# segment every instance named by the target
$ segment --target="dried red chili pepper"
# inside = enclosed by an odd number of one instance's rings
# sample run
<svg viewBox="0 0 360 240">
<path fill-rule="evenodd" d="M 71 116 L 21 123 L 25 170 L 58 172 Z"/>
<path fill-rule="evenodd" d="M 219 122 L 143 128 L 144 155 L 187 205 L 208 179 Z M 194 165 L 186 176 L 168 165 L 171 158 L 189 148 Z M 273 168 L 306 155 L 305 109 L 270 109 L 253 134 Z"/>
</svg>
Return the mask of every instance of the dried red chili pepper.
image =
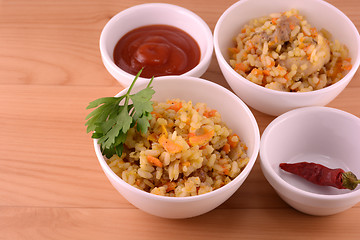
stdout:
<svg viewBox="0 0 360 240">
<path fill-rule="evenodd" d="M 298 163 L 280 163 L 280 168 L 286 171 L 299 176 L 315 184 L 323 186 L 331 186 L 340 189 L 347 189 L 354 190 L 360 182 L 355 175 L 351 172 L 346 172 L 341 169 L 331 169 L 319 164 L 308 162 L 300 162 Z"/>
</svg>

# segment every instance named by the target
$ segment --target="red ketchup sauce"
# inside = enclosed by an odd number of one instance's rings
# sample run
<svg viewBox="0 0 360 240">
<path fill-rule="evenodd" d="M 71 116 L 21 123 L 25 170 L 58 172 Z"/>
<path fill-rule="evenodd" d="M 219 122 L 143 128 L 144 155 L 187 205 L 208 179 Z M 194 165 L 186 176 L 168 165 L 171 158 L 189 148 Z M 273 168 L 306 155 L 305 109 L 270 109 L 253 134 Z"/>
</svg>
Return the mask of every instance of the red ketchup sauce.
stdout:
<svg viewBox="0 0 360 240">
<path fill-rule="evenodd" d="M 182 30 L 168 25 L 150 25 L 135 29 L 129 32 L 120 39 L 116 45 L 114 51 L 114 63 L 123 70 L 131 74 L 136 75 L 142 67 L 143 69 L 141 77 L 149 78 L 158 76 L 171 75 L 180 75 L 194 68 L 200 62 L 200 49 L 197 43 L 192 37 Z"/>
</svg>

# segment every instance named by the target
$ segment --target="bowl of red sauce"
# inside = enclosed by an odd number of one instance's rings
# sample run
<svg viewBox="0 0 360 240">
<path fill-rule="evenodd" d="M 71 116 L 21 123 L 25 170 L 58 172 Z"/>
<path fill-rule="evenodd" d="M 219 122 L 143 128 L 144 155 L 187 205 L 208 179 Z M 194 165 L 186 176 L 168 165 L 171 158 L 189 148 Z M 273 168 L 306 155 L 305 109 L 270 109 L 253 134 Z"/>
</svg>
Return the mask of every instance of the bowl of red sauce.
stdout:
<svg viewBox="0 0 360 240">
<path fill-rule="evenodd" d="M 209 66 L 213 51 L 213 44 L 212 33 L 205 21 L 193 12 L 189 10 L 176 5 L 160 3 L 151 3 L 133 6 L 120 12 L 110 19 L 102 31 L 100 38 L 100 50 L 103 62 L 106 68 L 112 76 L 124 86 L 129 86 L 136 74 L 142 69 L 142 74 L 139 81 L 153 77 L 176 75 L 199 77 L 206 71 Z"/>
</svg>

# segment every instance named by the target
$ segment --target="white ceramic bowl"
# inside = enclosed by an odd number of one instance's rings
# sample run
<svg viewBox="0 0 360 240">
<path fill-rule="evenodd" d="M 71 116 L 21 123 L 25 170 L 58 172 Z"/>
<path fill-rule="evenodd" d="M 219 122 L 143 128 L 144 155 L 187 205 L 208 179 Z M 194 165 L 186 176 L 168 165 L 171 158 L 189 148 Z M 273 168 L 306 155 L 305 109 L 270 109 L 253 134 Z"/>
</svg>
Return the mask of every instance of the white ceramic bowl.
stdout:
<svg viewBox="0 0 360 240">
<path fill-rule="evenodd" d="M 213 51 L 213 39 L 211 30 L 205 22 L 196 14 L 182 7 L 170 4 L 160 3 L 149 3 L 134 6 L 124 10 L 111 18 L 102 31 L 100 38 L 100 50 L 103 62 L 108 72 L 124 86 L 128 87 L 134 78 L 134 75 L 128 73 L 119 68 L 114 62 L 113 57 L 113 53 L 115 46 L 122 36 L 132 30 L 143 26 L 160 24 L 169 25 L 181 29 L 190 35 L 199 45 L 201 55 L 199 64 L 191 70 L 183 74 L 185 76 L 190 76 L 199 77 L 206 71 L 209 66 Z M 140 82 L 145 79 L 139 78 Z"/>
<path fill-rule="evenodd" d="M 296 109 L 288 112 L 278 117 L 268 125 L 261 138 L 260 154 L 262 171 L 269 182 L 283 200 L 296 209 L 302 212 L 313 215 L 331 215 L 345 210 L 360 202 L 360 185 L 354 190 L 340 189 L 329 187 L 319 186 L 309 182 L 302 178 L 284 171 L 279 168 L 279 164 L 283 162 L 291 163 L 300 162 L 313 162 L 318 163 L 333 169 L 340 168 L 352 172 L 360 178 L 360 160 L 359 162 L 360 150 L 359 146 L 360 140 L 360 119 L 353 115 L 343 111 L 327 107 L 322 107 L 317 106 Z"/>
<path fill-rule="evenodd" d="M 157 216 L 168 218 L 186 218 L 196 216 L 207 212 L 217 207 L 229 198 L 242 184 L 250 172 L 257 158 L 260 142 L 260 137 L 257 123 L 253 115 L 247 106 L 234 94 L 223 87 L 209 81 L 198 78 L 185 76 L 167 76 L 154 78 L 153 88 L 156 92 L 153 97 L 153 100 L 160 101 L 165 101 L 172 98 L 177 98 L 193 102 L 194 103 L 203 102 L 213 109 L 217 109 L 222 116 L 223 121 L 245 142 L 248 148 L 247 153 L 250 159 L 249 162 L 242 172 L 232 181 L 226 185 L 214 191 L 202 195 L 187 197 L 168 197 L 155 195 L 138 189 L 130 185 L 117 176 L 109 167 L 103 158 L 96 140 L 94 141 L 94 145 L 97 156 L 103 170 L 112 184 L 121 194 L 125 198 L 135 206 L 144 211 Z M 138 84 L 136 83 L 132 91 L 134 93 L 146 87 L 147 82 L 143 81 Z M 123 95 L 127 90 L 126 88 L 117 95 Z"/>
<path fill-rule="evenodd" d="M 289 110 L 300 107 L 311 106 L 324 106 L 334 99 L 348 84 L 354 75 L 358 68 L 360 63 L 360 39 L 358 31 L 352 22 L 339 10 L 325 1 L 317 0 L 305 0 L 301 1 L 295 0 L 242 0 L 229 7 L 222 15 L 219 19 L 215 27 L 214 34 L 214 44 L 215 52 L 219 65 L 224 76 L 228 83 L 237 95 L 247 104 L 257 110 L 268 114 L 277 116 Z M 268 89 L 251 82 L 238 74 L 229 64 L 229 57 L 228 48 L 233 46 L 233 37 L 238 34 L 242 26 L 250 20 L 256 18 L 283 11 L 289 10 L 294 7 L 299 10 L 301 15 L 305 16 L 309 23 L 319 29 L 324 28 L 330 32 L 335 40 L 337 39 L 348 47 L 353 66 L 349 73 L 341 80 L 334 84 L 323 89 L 304 93 L 284 92 Z"/>
</svg>

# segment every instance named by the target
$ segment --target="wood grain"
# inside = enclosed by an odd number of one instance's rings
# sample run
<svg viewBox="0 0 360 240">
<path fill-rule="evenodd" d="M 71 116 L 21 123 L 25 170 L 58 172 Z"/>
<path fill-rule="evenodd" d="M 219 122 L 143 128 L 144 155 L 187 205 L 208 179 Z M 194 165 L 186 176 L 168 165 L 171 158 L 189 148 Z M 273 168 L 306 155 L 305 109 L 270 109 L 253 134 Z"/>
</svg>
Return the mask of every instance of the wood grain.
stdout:
<svg viewBox="0 0 360 240">
<path fill-rule="evenodd" d="M 340 234 L 346 239 L 355 239 L 359 236 L 348 223 L 357 220 L 356 214 L 360 215 L 360 209 L 355 209 L 331 217 L 313 217 L 296 212 L 291 209 L 242 209 L 238 210 L 226 209 L 217 209 L 207 214 L 195 218 L 179 220 L 173 220 L 158 218 L 139 211 L 135 209 L 125 209 L 69 208 L 21 208 L 1 207 L 0 226 L 4 229 L 1 236 L 7 239 L 27 239 L 31 240 L 42 239 L 71 239 L 75 240 L 86 239 L 172 239 L 191 239 L 195 240 L 206 239 L 272 239 L 276 240 L 287 239 L 333 239 L 335 234 Z M 21 231 L 14 230 L 14 225 L 21 226 Z M 289 220 L 296 219 L 296 221 Z"/>
<path fill-rule="evenodd" d="M 358 220 L 360 216 L 360 204 L 340 214 L 326 217 L 314 217 L 297 212 L 280 199 L 262 174 L 258 159 L 252 171 L 240 189 L 226 202 L 211 212 L 195 218 L 180 220 L 168 220 L 146 214 L 131 205 L 113 188 L 102 171 L 94 152 L 91 138 L 84 128 L 85 118 L 89 111 L 85 110 L 88 103 L 96 98 L 115 95 L 124 88 L 111 77 L 102 64 L 98 44 L 100 33 L 107 21 L 118 12 L 131 6 L 147 2 L 139 0 L 132 1 L 118 0 L 107 1 L 93 0 L 36 1 L 0 0 L 0 223 L 0 239 L 12 240 L 21 239 L 236 239 L 339 239 L 360 239 Z M 210 1 L 200 0 L 170 0 L 156 2 L 168 2 L 190 9 L 204 19 L 212 30 L 223 11 L 237 0 Z M 350 84 L 329 106 L 349 112 L 360 118 L 360 76 L 358 71 Z M 356 0 L 332 0 L 328 2 L 342 10 L 360 29 L 360 2 Z M 209 69 L 202 77 L 230 89 L 221 73 L 214 55 Z M 252 109 L 258 122 L 261 133 L 274 118 Z"/>
</svg>

